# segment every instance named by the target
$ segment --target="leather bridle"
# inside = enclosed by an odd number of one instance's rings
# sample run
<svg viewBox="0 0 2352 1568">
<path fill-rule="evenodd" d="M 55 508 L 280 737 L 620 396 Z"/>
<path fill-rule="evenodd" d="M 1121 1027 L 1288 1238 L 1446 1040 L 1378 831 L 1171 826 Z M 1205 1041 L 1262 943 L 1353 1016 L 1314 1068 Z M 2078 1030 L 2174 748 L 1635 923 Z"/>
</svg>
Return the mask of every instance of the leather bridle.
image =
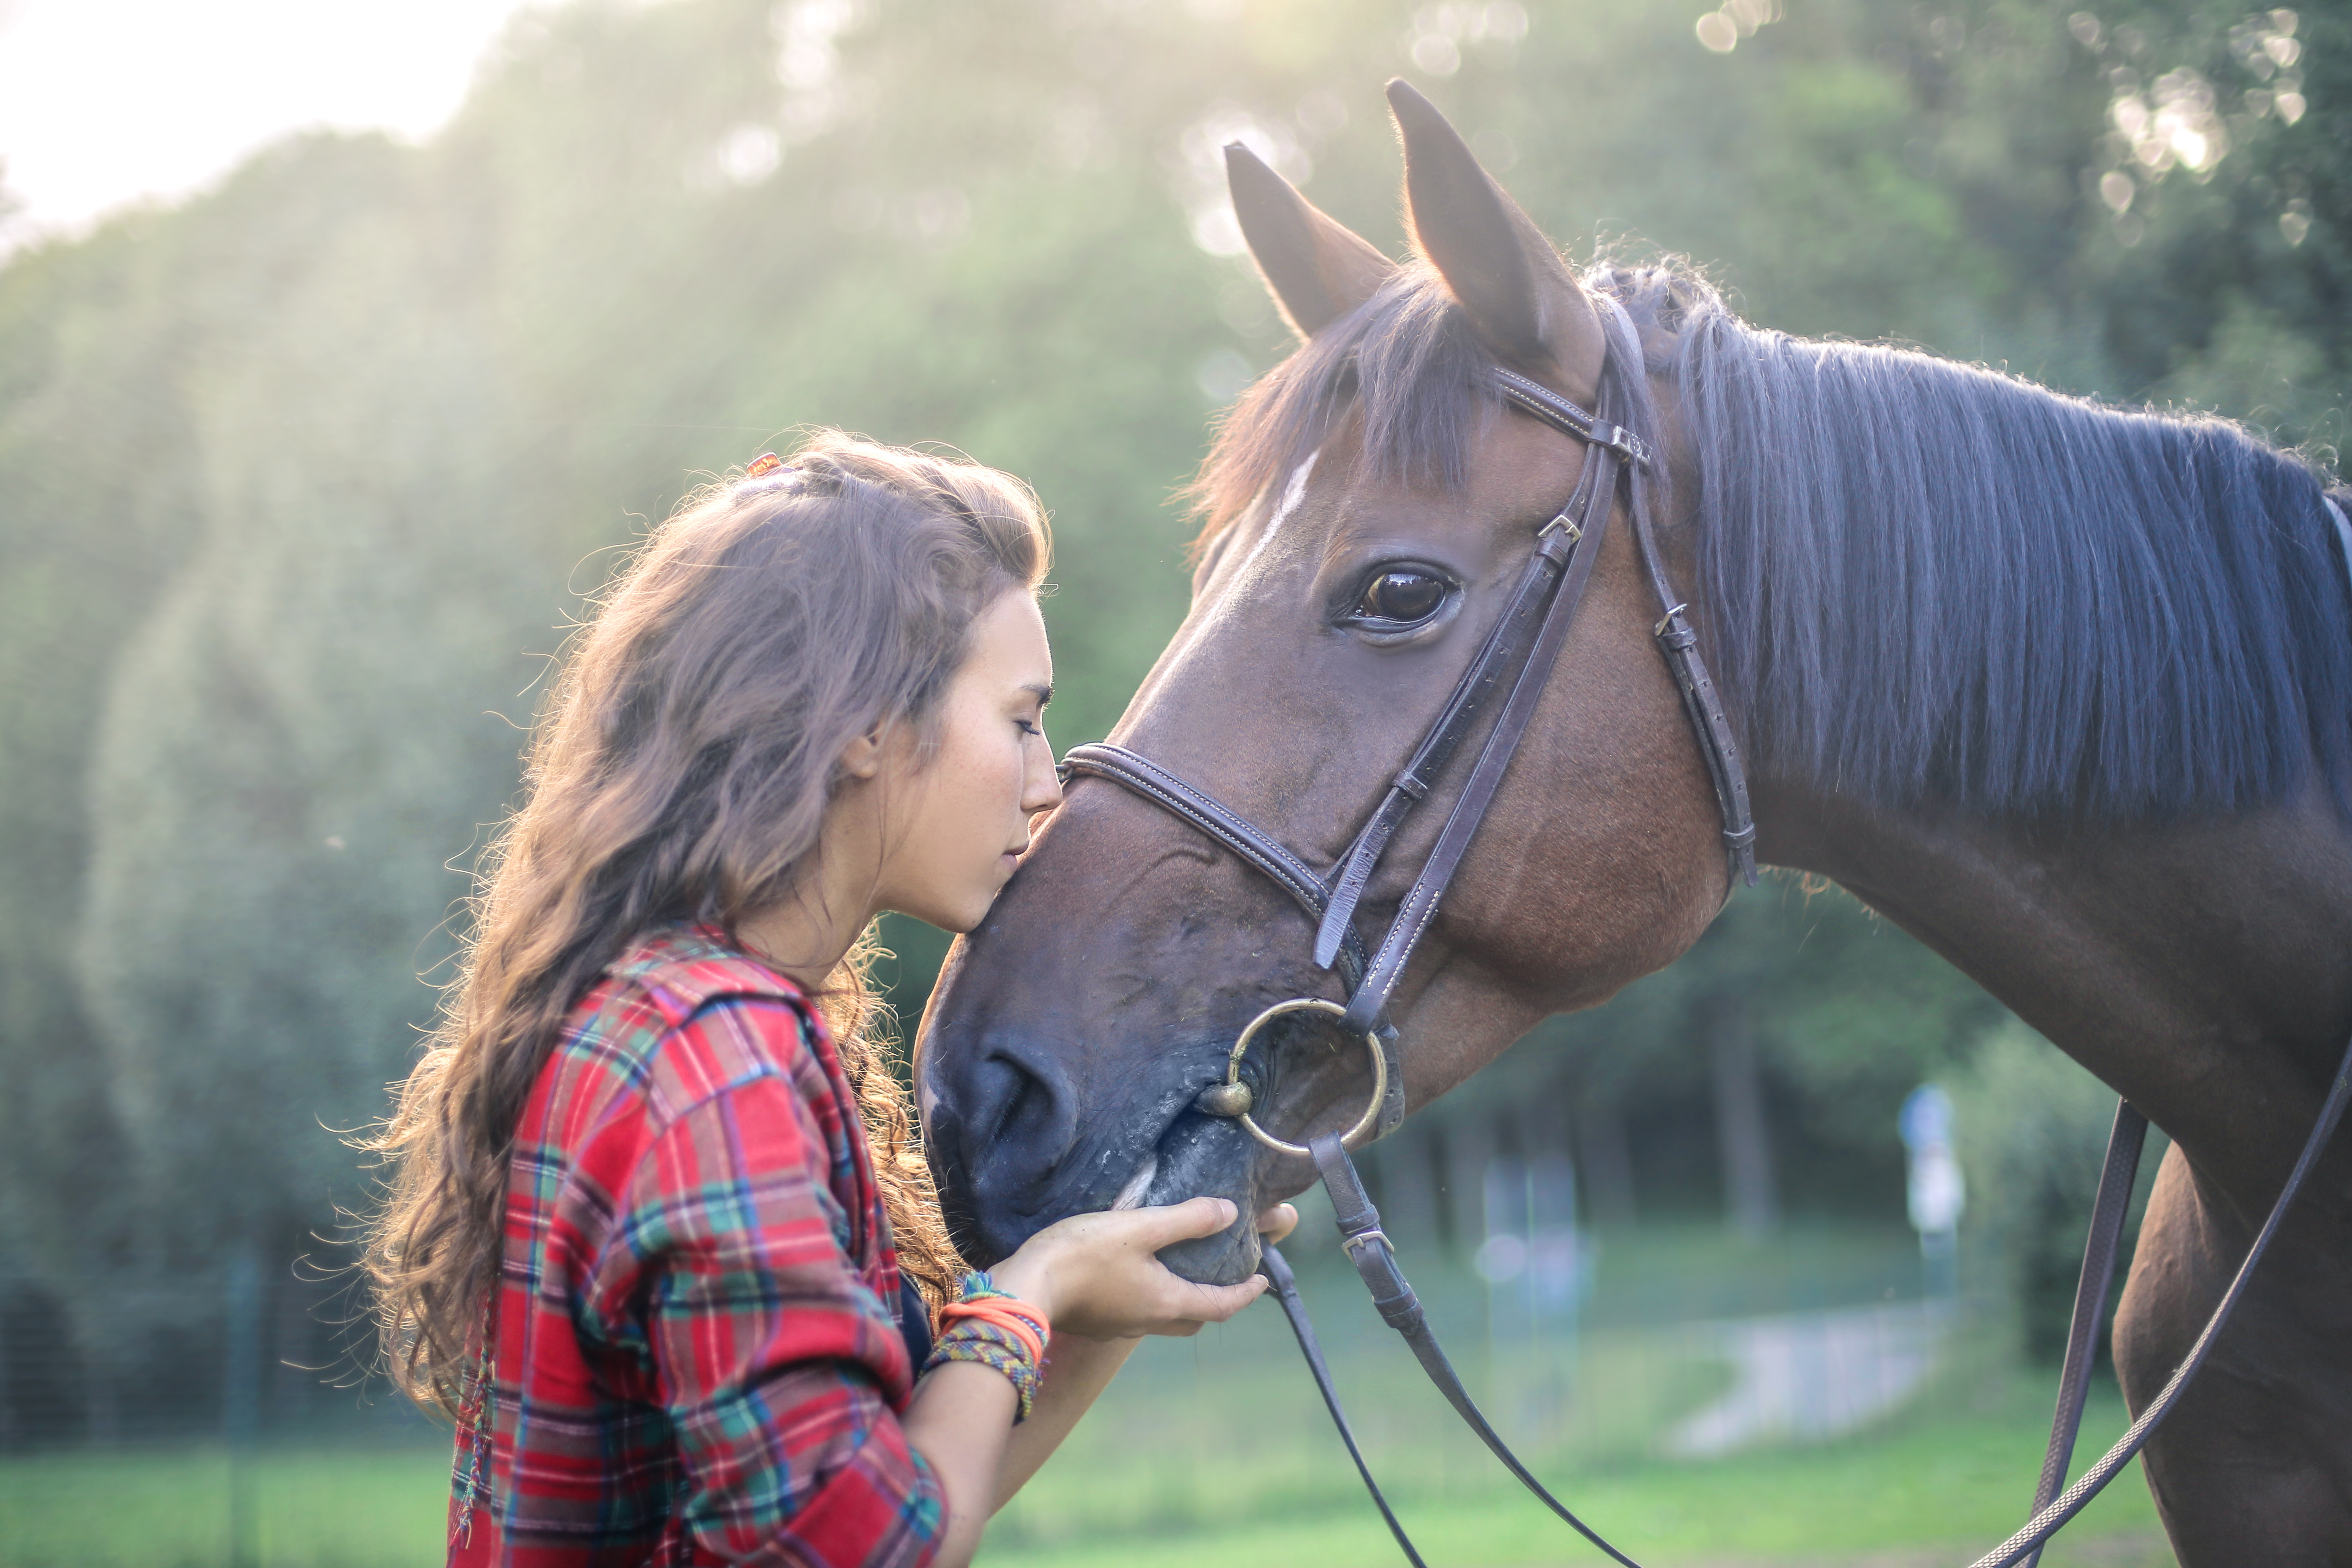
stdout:
<svg viewBox="0 0 2352 1568">
<path fill-rule="evenodd" d="M 1660 550 L 1646 477 L 1653 451 L 1641 437 L 1612 419 L 1612 381 L 1604 363 L 1600 416 L 1508 368 L 1491 371 L 1496 389 L 1507 405 L 1585 444 L 1589 455 L 1571 494 L 1534 535 L 1534 547 L 1501 614 L 1440 710 L 1329 876 L 1318 872 L 1273 837 L 1197 786 L 1129 749 L 1106 743 L 1073 747 L 1063 759 L 1064 774 L 1101 777 L 1149 800 L 1233 851 L 1289 894 L 1317 924 L 1313 955 L 1318 968 L 1337 971 L 1347 996 L 1336 1026 L 1367 1040 L 1377 1062 L 1375 1107 L 1347 1140 L 1350 1148 L 1393 1130 L 1405 1114 L 1402 1063 L 1387 1003 L 1471 845 L 1526 734 L 1583 597 L 1613 512 L 1622 500 L 1660 613 L 1654 630 L 1699 743 L 1719 810 L 1731 884 L 1754 882 L 1754 829 L 1738 744 Z M 1430 796 L 1454 759 L 1491 712 L 1486 738 L 1433 847 L 1376 948 L 1367 950 L 1354 920 L 1363 897 L 1398 829 Z M 1252 1096 L 1240 1076 L 1245 1047 L 1255 1032 L 1283 1012 L 1335 1010 L 1326 999 L 1301 997 L 1269 1009 L 1244 1030 L 1229 1060 L 1226 1081 L 1205 1091 L 1198 1107 L 1210 1114 L 1236 1117 L 1255 1138 L 1284 1152 L 1305 1155 L 1305 1147 L 1274 1139 L 1249 1116 Z M 1633 331 L 1617 303 L 1603 297 L 1600 301 L 1612 328 L 1630 342 Z"/>
<path fill-rule="evenodd" d="M 1605 416 L 1613 411 L 1612 368 L 1639 365 L 1638 343 L 1620 305 L 1603 294 L 1595 299 L 1616 350 L 1604 358 L 1598 416 L 1538 383 L 1499 366 L 1490 374 L 1507 405 L 1587 445 L 1588 458 L 1570 496 L 1536 533 L 1533 551 L 1503 612 L 1423 737 L 1328 877 L 1211 795 L 1132 751 L 1107 743 L 1071 748 L 1062 774 L 1103 777 L 1151 802 L 1225 847 L 1286 891 L 1316 923 L 1315 964 L 1338 973 L 1347 1002 L 1301 996 L 1266 1007 L 1242 1030 L 1229 1052 L 1224 1079 L 1201 1091 L 1196 1110 L 1236 1121 L 1258 1142 L 1277 1152 L 1311 1158 L 1331 1198 L 1344 1248 L 1386 1322 L 1400 1332 L 1442 1394 L 1508 1470 L 1540 1501 L 1623 1568 L 1639 1566 L 1560 1503 L 1528 1469 L 1478 1410 L 1438 1342 L 1347 1152 L 1394 1129 L 1405 1113 L 1402 1061 L 1386 1004 L 1484 819 L 1529 725 L 1586 589 L 1614 509 L 1622 501 L 1661 614 L 1653 634 L 1671 670 L 1717 797 L 1731 888 L 1755 882 L 1754 826 L 1738 743 L 1663 563 L 1645 479 L 1654 452 L 1640 436 Z M 2095 1346 L 2147 1122 L 2127 1100 L 2119 1102 L 2078 1285 L 2058 1401 L 2031 1519 L 1971 1568 L 2032 1568 L 2045 1542 L 2126 1467 L 2176 1405 L 2232 1314 L 2257 1264 L 2352 1100 L 2352 1045 L 2348 1045 L 2297 1163 L 2224 1294 L 2180 1365 L 2115 1446 L 2062 1493 L 2087 1394 Z M 1368 1043 L 1375 1080 L 1370 1106 L 1349 1131 L 1288 1143 L 1257 1124 L 1242 1068 L 1254 1040 L 1276 1018 L 1296 1012 L 1323 1013 Z M 1354 922 L 1360 903 L 1391 840 L 1490 710 L 1488 735 L 1429 855 L 1376 949 L 1367 949 Z M 1350 1458 L 1412 1568 L 1423 1563 L 1373 1478 L 1349 1425 L 1289 1268 L 1276 1247 L 1265 1247 L 1265 1268 Z M 2352 580 L 2352 524 L 2332 497 L 2326 501 Z"/>
</svg>

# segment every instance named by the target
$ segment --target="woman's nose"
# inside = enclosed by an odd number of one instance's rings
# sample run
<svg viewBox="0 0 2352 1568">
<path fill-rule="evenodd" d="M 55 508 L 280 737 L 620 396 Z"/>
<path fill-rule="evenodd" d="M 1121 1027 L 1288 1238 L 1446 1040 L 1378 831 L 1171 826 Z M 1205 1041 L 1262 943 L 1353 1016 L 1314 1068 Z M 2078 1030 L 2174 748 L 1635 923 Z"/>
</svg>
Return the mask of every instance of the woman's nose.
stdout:
<svg viewBox="0 0 2352 1568">
<path fill-rule="evenodd" d="M 1025 773 L 1022 809 L 1029 816 L 1051 809 L 1061 805 L 1063 794 L 1050 743 L 1040 736 L 1031 756 Z"/>
</svg>

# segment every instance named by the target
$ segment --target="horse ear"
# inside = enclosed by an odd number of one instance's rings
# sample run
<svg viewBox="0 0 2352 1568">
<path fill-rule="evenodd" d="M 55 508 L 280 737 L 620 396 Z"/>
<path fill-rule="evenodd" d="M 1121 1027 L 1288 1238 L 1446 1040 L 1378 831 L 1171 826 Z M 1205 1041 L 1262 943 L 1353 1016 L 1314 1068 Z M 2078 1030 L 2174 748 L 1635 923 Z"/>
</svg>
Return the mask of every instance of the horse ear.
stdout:
<svg viewBox="0 0 2352 1568">
<path fill-rule="evenodd" d="M 1431 101 L 1402 79 L 1391 81 L 1386 93 L 1404 146 L 1406 208 L 1413 243 L 1466 310 L 1481 340 L 1499 357 L 1530 370 L 1553 360 L 1580 383 L 1596 379 L 1605 343 L 1594 310 L 1553 247 L 1513 200 L 1486 173 L 1462 137 Z"/>
<path fill-rule="evenodd" d="M 1293 328 L 1305 339 L 1370 298 L 1396 271 L 1395 265 L 1374 247 L 1312 205 L 1293 185 L 1238 141 L 1225 146 L 1229 190 L 1244 237 L 1272 296 Z"/>
</svg>

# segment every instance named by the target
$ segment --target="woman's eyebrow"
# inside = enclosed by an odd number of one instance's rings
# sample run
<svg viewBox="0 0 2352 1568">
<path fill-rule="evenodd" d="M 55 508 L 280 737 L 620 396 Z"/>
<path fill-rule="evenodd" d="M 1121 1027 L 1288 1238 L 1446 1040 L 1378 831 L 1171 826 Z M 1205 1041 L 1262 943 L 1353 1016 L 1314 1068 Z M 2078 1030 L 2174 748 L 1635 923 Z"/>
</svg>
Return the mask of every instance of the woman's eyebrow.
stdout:
<svg viewBox="0 0 2352 1568">
<path fill-rule="evenodd" d="M 1021 689 L 1035 696 L 1041 708 L 1051 703 L 1055 690 L 1052 684 L 1024 683 Z"/>
</svg>

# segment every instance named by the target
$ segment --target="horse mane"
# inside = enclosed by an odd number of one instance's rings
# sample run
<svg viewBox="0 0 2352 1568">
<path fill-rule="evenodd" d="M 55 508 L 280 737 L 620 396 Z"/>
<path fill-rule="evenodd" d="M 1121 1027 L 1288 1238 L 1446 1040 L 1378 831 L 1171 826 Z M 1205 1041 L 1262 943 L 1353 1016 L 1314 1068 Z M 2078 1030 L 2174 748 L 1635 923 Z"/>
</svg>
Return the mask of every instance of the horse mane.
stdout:
<svg viewBox="0 0 2352 1568">
<path fill-rule="evenodd" d="M 1874 807 L 1899 809 L 1937 799 L 1978 815 L 2121 822 L 2236 813 L 2294 795 L 2315 770 L 2352 816 L 2352 592 L 2315 469 L 2227 420 L 2105 406 L 1988 370 L 1890 347 L 1800 339 L 1748 326 L 1687 269 L 1595 269 L 1584 281 L 1618 298 L 1642 331 L 1649 373 L 1672 385 L 1696 483 L 1687 502 L 1706 649 L 1753 765 Z M 1351 411 L 1361 412 L 1363 449 L 1389 478 L 1444 489 L 1461 484 L 1484 422 L 1499 405 L 1485 372 L 1491 362 L 1433 274 L 1412 268 L 1267 374 L 1236 405 L 1192 490 L 1206 548 Z"/>
</svg>

